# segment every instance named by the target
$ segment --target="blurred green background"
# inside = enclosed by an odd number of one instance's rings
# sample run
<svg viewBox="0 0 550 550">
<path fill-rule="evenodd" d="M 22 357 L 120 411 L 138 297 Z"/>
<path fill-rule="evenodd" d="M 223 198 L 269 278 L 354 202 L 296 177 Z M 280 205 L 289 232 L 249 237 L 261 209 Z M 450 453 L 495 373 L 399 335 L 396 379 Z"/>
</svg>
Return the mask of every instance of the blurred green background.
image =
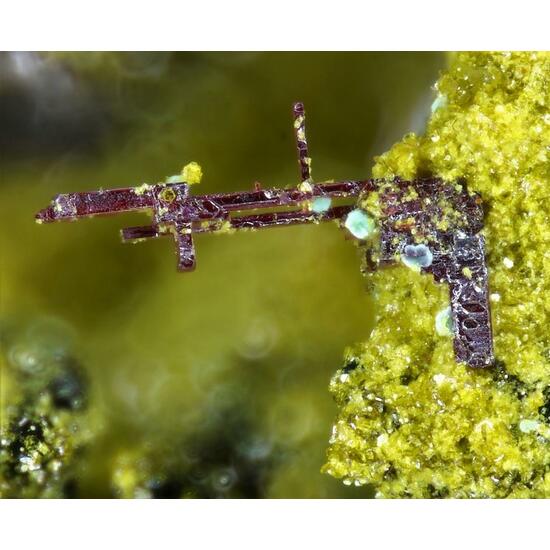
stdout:
<svg viewBox="0 0 550 550">
<path fill-rule="evenodd" d="M 118 229 L 148 222 L 140 213 L 38 227 L 32 217 L 57 193 L 160 182 L 193 159 L 202 165 L 205 177 L 195 193 L 249 189 L 257 179 L 264 186 L 296 185 L 298 174 L 290 108 L 295 99 L 305 102 L 313 175 L 316 180 L 369 177 L 372 159 L 409 131 L 422 131 L 433 97 L 432 85 L 446 61 L 437 53 L 0 53 L 0 151 L 2 223 L 1 326 L 17 326 L 17 336 L 6 343 L 8 362 L 52 343 L 76 356 L 86 374 L 90 441 L 78 458 L 78 496 L 152 496 L 132 476 L 125 476 L 126 463 L 149 477 L 164 473 L 177 495 L 185 493 L 185 483 L 204 488 L 191 496 L 324 497 L 369 496 L 368 489 L 354 489 L 319 473 L 336 408 L 326 388 L 331 376 L 341 365 L 345 347 L 367 339 L 376 313 L 360 275 L 358 252 L 334 224 L 288 228 L 226 236 L 196 236 L 197 270 L 190 274 L 176 274 L 173 242 L 163 239 L 135 245 L 121 245 Z M 119 479 L 129 492 L 115 489 Z"/>
</svg>

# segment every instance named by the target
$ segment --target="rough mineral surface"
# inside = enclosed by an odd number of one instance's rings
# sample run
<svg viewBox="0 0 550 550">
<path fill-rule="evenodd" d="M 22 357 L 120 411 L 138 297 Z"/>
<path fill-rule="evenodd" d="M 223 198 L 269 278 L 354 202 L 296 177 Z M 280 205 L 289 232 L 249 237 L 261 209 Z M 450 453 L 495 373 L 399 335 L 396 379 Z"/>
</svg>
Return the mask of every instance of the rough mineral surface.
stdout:
<svg viewBox="0 0 550 550">
<path fill-rule="evenodd" d="M 550 176 L 550 55 L 545 53 L 458 54 L 435 87 L 438 93 L 424 137 L 410 134 L 377 160 L 373 176 L 410 178 L 435 175 L 450 182 L 465 177 L 470 190 L 482 193 L 486 210 L 485 227 L 496 363 L 492 369 L 476 370 L 454 363 L 451 338 L 436 334 L 435 316 L 448 305 L 447 288 L 403 266 L 367 273 L 377 300 L 377 323 L 368 341 L 348 352 L 344 367 L 334 377 L 330 386 L 339 407 L 324 471 L 353 485 L 372 484 L 380 497 L 550 497 L 550 352 L 548 329 L 550 270 L 548 207 Z"/>
<path fill-rule="evenodd" d="M 15 323 L 2 321 L 0 332 L 0 498 L 48 498 L 75 497 L 77 489 L 77 456 L 84 448 L 90 437 L 85 411 L 87 404 L 87 383 L 82 369 L 67 348 L 62 332 L 56 324 L 38 319 L 33 323 Z"/>
</svg>

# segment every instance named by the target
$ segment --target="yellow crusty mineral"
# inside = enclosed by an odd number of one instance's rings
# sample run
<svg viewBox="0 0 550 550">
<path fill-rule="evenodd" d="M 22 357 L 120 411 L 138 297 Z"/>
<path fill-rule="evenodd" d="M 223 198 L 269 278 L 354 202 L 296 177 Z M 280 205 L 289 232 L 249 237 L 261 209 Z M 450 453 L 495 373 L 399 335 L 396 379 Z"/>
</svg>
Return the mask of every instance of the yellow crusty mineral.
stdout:
<svg viewBox="0 0 550 550">
<path fill-rule="evenodd" d="M 451 339 L 436 336 L 434 317 L 448 305 L 447 288 L 402 266 L 370 274 L 377 301 L 378 320 L 369 341 L 348 352 L 347 364 L 333 379 L 330 387 L 340 408 L 335 424 L 324 471 L 349 483 L 374 485 L 379 497 L 550 497 L 550 349 L 547 320 L 550 310 L 550 228 L 547 203 L 550 192 L 550 53 L 460 53 L 436 85 L 438 94 L 424 137 L 411 134 L 375 161 L 374 177 L 436 175 L 451 181 L 465 177 L 470 189 L 482 193 L 486 210 L 485 231 L 489 269 L 494 340 L 497 364 L 490 370 L 476 370 L 454 363 Z"/>
<path fill-rule="evenodd" d="M 202 168 L 198 163 L 193 161 L 184 166 L 181 173 L 183 179 L 187 184 L 192 185 L 200 183 L 203 175 Z"/>
</svg>

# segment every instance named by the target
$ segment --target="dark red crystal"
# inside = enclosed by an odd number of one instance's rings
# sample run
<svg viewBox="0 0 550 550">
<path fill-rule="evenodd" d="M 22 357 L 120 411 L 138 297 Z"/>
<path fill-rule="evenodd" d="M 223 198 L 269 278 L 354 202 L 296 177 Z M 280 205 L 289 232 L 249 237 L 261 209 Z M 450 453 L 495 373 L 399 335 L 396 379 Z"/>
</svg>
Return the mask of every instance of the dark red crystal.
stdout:
<svg viewBox="0 0 550 550">
<path fill-rule="evenodd" d="M 192 196 L 186 183 L 165 183 L 129 188 L 57 195 L 49 207 L 39 212 L 36 217 L 39 222 L 77 219 L 81 217 L 147 209 L 153 211 L 153 220 L 149 226 L 127 228 L 122 231 L 123 240 L 129 241 L 171 235 L 175 240 L 179 271 L 189 271 L 195 268 L 195 253 L 192 234 L 215 231 L 256 229 L 337 220 L 343 225 L 346 216 L 374 192 L 378 193 L 379 248 L 376 255 L 370 248 L 365 251 L 368 269 L 399 262 L 408 248 L 421 244 L 428 248 L 432 262 L 421 269 L 433 275 L 436 282 L 448 283 L 454 328 L 454 347 L 456 359 L 473 367 L 490 366 L 494 360 L 488 293 L 488 281 L 483 238 L 479 233 L 483 225 L 483 213 L 480 196 L 468 191 L 463 183 L 450 183 L 434 178 L 404 181 L 399 178 L 391 180 L 347 180 L 331 183 L 311 183 L 310 178 L 310 163 L 305 135 L 305 117 L 302 103 L 294 107 L 295 128 L 302 184 L 296 188 L 279 188 L 263 189 L 256 183 L 254 190 L 234 193 Z M 330 206 L 321 213 L 312 209 L 312 201 L 322 197 L 331 199 Z M 339 205 L 333 206 L 334 199 L 338 199 Z"/>
</svg>

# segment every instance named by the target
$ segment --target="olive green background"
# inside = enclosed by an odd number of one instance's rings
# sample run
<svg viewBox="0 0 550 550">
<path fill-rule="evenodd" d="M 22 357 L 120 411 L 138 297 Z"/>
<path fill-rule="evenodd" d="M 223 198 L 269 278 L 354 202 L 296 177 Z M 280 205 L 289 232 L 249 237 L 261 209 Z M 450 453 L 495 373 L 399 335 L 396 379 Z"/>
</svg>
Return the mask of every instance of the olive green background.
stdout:
<svg viewBox="0 0 550 550">
<path fill-rule="evenodd" d="M 41 226 L 34 224 L 33 215 L 57 193 L 153 183 L 177 172 L 192 159 L 202 165 L 205 177 L 194 193 L 247 190 L 258 180 L 265 186 L 296 185 L 298 176 L 290 107 L 295 99 L 305 102 L 313 175 L 316 180 L 369 177 L 373 159 L 409 131 L 422 129 L 433 100 L 432 86 L 445 59 L 436 53 L 73 53 L 51 54 L 0 54 L 1 234 L 1 319 L 20 322 L 29 332 L 71 348 L 88 374 L 92 443 L 79 461 L 79 495 L 110 497 L 114 457 L 132 448 L 136 454 L 162 448 L 166 456 L 211 429 L 224 432 L 228 409 L 245 416 L 256 450 L 275 454 L 259 497 L 328 497 L 369 496 L 368 490 L 352 488 L 319 473 L 336 408 L 326 388 L 330 377 L 341 364 L 344 347 L 367 339 L 374 320 L 373 304 L 361 278 L 357 248 L 333 224 L 277 229 L 226 236 L 196 236 L 197 270 L 190 274 L 176 274 L 173 244 L 168 238 L 135 245 L 121 245 L 118 229 L 147 222 L 142 213 Z M 237 429 L 231 437 L 248 439 Z"/>
</svg>

